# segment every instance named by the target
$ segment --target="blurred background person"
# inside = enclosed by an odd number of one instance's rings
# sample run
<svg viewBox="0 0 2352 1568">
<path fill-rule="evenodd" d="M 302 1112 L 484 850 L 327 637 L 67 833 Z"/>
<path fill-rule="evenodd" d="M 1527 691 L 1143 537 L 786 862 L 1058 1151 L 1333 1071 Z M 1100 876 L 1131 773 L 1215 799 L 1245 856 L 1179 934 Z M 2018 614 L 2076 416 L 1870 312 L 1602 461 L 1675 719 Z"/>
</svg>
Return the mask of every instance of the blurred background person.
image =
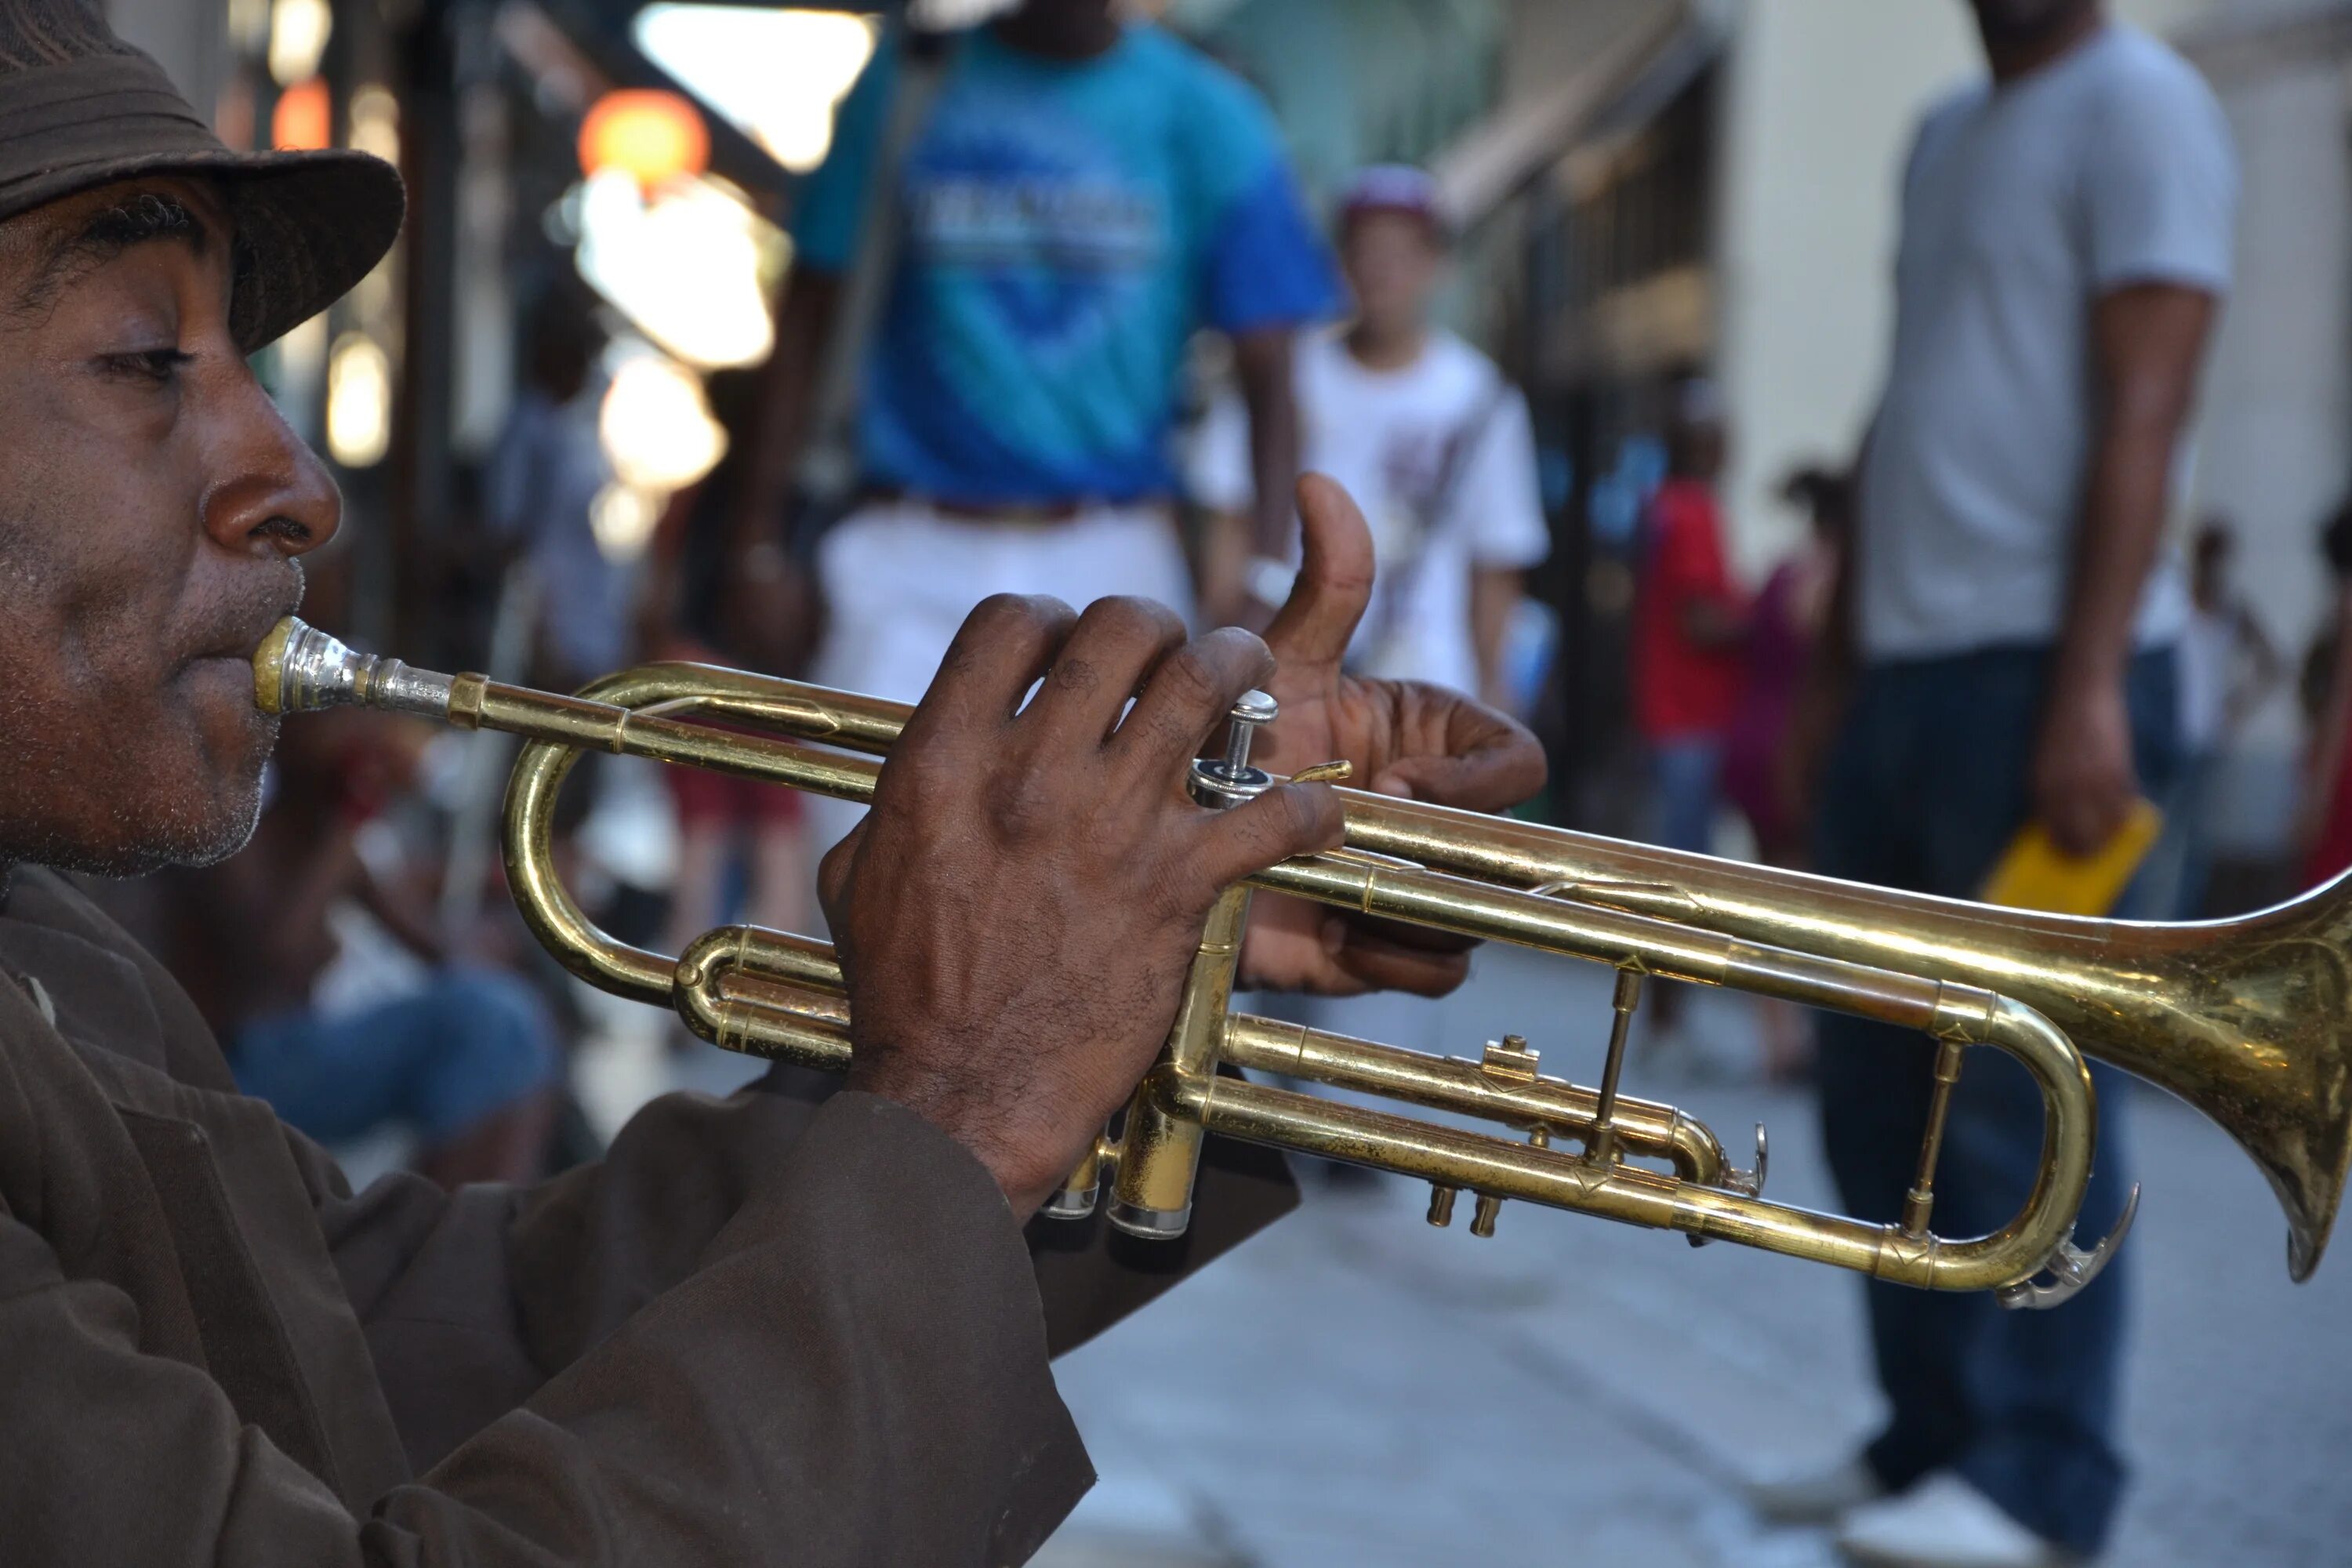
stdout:
<svg viewBox="0 0 2352 1568">
<path fill-rule="evenodd" d="M 918 698 L 962 616 L 996 591 L 1054 595 L 1077 606 L 1112 594 L 1142 594 L 1182 608 L 1194 601 L 1172 503 L 1171 436 L 1186 342 L 1200 326 L 1229 335 L 1250 418 L 1259 554 L 1286 554 L 1297 457 L 1290 370 L 1293 331 L 1331 312 L 1335 283 L 1270 115 L 1244 83 L 1155 25 L 1121 22 L 1110 0 L 1033 0 L 950 44 L 942 77 L 891 190 L 867 190 L 908 61 L 880 50 L 845 101 L 828 157 L 808 182 L 794 218 L 795 267 L 782 311 L 750 513 L 781 518 L 789 466 L 819 381 L 818 353 L 836 318 L 868 199 L 887 200 L 898 215 L 894 274 L 863 372 L 856 440 L 865 500 L 824 535 L 816 555 L 826 620 L 814 673 L 821 683 L 908 701 Z M 844 833 L 862 808 L 811 802 L 820 846 Z M 1238 584 L 1203 584 L 1215 619 L 1238 614 Z"/>
<path fill-rule="evenodd" d="M 2218 775 L 2242 721 L 2274 690 L 2284 673 L 2283 657 L 2231 578 L 2238 533 L 2227 518 L 2212 514 L 2199 524 L 2190 547 L 2190 609 L 2178 648 L 2180 758 L 2178 776 L 2166 804 L 2166 831 L 2147 867 L 2145 906 L 2159 918 L 2194 920 L 2205 916 L 2211 860 L 2210 838 Z"/>
<path fill-rule="evenodd" d="M 1727 740 L 1740 691 L 1749 608 L 1727 565 L 1717 487 L 1727 456 L 1727 435 L 1719 394 L 1711 382 L 1693 377 L 1674 388 L 1666 431 L 1667 474 L 1643 516 L 1632 625 L 1633 716 L 1650 761 L 1649 835 L 1666 847 L 1705 854 L 1711 847 Z M 1680 984 L 1664 984 L 1652 990 L 1650 1048 L 1678 1052 L 1685 994 Z"/>
<path fill-rule="evenodd" d="M 1775 568 L 1755 597 L 1742 649 L 1743 679 L 1725 744 L 1722 779 L 1724 795 L 1750 823 L 1759 860 L 1773 867 L 1803 868 L 1811 862 L 1792 724 L 1799 693 L 1829 612 L 1831 596 L 1852 528 L 1853 486 L 1849 476 L 1809 466 L 1789 475 L 1780 485 L 1781 499 L 1805 515 L 1809 529 L 1797 551 Z M 1792 1004 L 1767 998 L 1759 1005 L 1764 1075 L 1779 1081 L 1802 1077 L 1811 1066 L 1811 1038 L 1808 1014 Z"/>
<path fill-rule="evenodd" d="M 575 286 L 548 288 L 527 315 L 522 327 L 515 400 L 484 471 L 482 512 L 488 538 L 513 557 L 499 614 L 524 614 L 532 629 L 533 675 L 539 683 L 567 691 L 622 665 L 628 648 L 628 577 L 600 544 L 593 525 L 593 504 L 613 476 L 598 434 L 598 360 L 607 342 L 589 302 Z"/>
<path fill-rule="evenodd" d="M 1360 172 L 1341 198 L 1337 250 L 1354 310 L 1345 326 L 1305 339 L 1297 354 L 1296 382 L 1303 468 L 1332 477 L 1360 503 L 1373 531 L 1380 574 L 1373 604 L 1357 633 L 1349 662 L 1370 675 L 1426 680 L 1470 693 L 1507 712 L 1518 707 L 1505 669 L 1506 637 L 1525 596 L 1525 576 L 1550 550 L 1527 400 L 1487 357 L 1433 320 L 1436 297 L 1446 272 L 1450 239 L 1433 181 L 1419 168 L 1386 164 Z M 1213 511 L 1211 561 L 1248 555 L 1258 510 L 1246 408 L 1230 397 L 1213 410 L 1197 446 L 1192 477 L 1196 498 Z M 1256 598 L 1277 601 L 1297 558 L 1295 549 L 1210 576 L 1248 571 Z"/>
<path fill-rule="evenodd" d="M 1359 172 L 1341 200 L 1335 237 L 1354 313 L 1345 324 L 1305 338 L 1297 351 L 1295 381 L 1303 469 L 1332 477 L 1357 500 L 1371 528 L 1379 570 L 1372 601 L 1349 646 L 1348 666 L 1369 675 L 1433 682 L 1515 711 L 1504 666 L 1506 634 L 1524 596 L 1524 574 L 1549 550 L 1527 401 L 1489 359 L 1433 320 L 1448 258 L 1448 237 L 1431 177 L 1417 168 L 1384 164 Z M 1256 543 L 1259 504 L 1250 416 L 1243 400 L 1228 396 L 1212 409 L 1192 451 L 1188 477 L 1195 498 L 1211 511 L 1208 577 L 1245 574 L 1252 597 L 1270 605 L 1286 597 L 1298 558 L 1295 542 L 1270 556 Z M 1450 1016 L 1445 1003 L 1391 993 L 1351 998 L 1261 997 L 1252 1005 L 1309 1026 L 1430 1050 L 1441 1047 Z M 1370 1172 L 1334 1163 L 1321 1173 L 1338 1184 L 1366 1184 Z"/>
<path fill-rule="evenodd" d="M 799 791 L 699 770 L 665 767 L 660 773 L 676 810 L 679 837 L 666 951 L 677 953 L 710 927 L 740 918 L 773 930 L 803 932 L 814 925 L 814 871 Z M 651 541 L 640 607 L 639 637 L 646 657 L 758 669 L 761 649 L 741 647 L 731 636 L 726 607 L 732 558 L 732 524 L 751 456 L 758 378 L 751 371 L 722 371 L 710 376 L 706 390 L 713 416 L 727 434 L 727 450 L 708 477 L 673 497 Z M 731 887 L 740 866 L 740 897 Z"/>
<path fill-rule="evenodd" d="M 247 850 L 209 868 L 168 873 L 161 879 L 168 961 L 222 1042 L 238 1086 L 306 1134 L 330 1145 L 347 1144 L 392 1125 L 415 1136 L 415 1167 L 441 1184 L 535 1179 L 544 1173 L 558 1109 L 559 1049 L 545 1008 L 530 986 L 513 974 L 455 962 L 412 889 L 377 874 L 361 850 L 363 829 L 410 791 L 428 730 L 356 710 L 284 726 L 258 829 Z M 383 998 L 345 1008 L 327 1005 L 320 986 L 344 950 L 335 922 L 353 907 L 423 967 L 412 983 L 393 982 Z"/>
<path fill-rule="evenodd" d="M 1846 699 L 1822 793 L 1817 868 L 1842 878 L 1959 897 L 1974 896 L 2023 825 L 2038 820 L 2064 852 L 2085 856 L 2105 844 L 2140 794 L 2162 799 L 2178 753 L 2175 658 L 2189 598 L 2159 542 L 2209 331 L 2231 276 L 2237 176 L 2228 127 L 2205 80 L 2148 35 L 2107 20 L 2097 0 L 1974 0 L 1991 75 L 1928 111 L 1905 174 L 1893 361 L 1863 458 L 1856 539 L 1820 671 Z M 2007 1312 L 1985 1299 L 1864 1287 L 1888 1425 L 1851 1464 L 1758 1490 L 1759 1505 L 1779 1517 L 1839 1517 L 1839 1543 L 1869 1563 L 2032 1566 L 2098 1552 L 2126 1480 L 2114 1425 L 2127 1264 L 2053 1312 Z M 1847 1208 L 1863 1219 L 1895 1222 L 1914 1173 L 1930 1091 L 1930 1051 L 1916 1036 L 1841 1015 L 1819 1025 L 1824 1141 Z M 1954 1098 L 1936 1187 L 1937 1229 L 1978 1235 L 2000 1226 L 2022 1198 L 2042 1140 L 2041 1099 L 2016 1063 L 1972 1063 Z M 2126 1097 L 2117 1074 L 2094 1064 L 2103 1110 L 2098 1168 L 2079 1223 L 2085 1241 L 2108 1234 L 2123 1208 Z"/>
<path fill-rule="evenodd" d="M 2305 886 L 2315 886 L 2352 867 L 2352 768 L 2346 767 L 2347 753 L 2352 753 L 2352 500 L 2346 501 L 2323 526 L 2318 542 L 2332 584 L 2329 617 L 2315 638 L 2305 660 L 2301 684 L 2302 705 L 2308 736 L 2296 837 L 2301 851 L 2301 879 Z"/>
</svg>

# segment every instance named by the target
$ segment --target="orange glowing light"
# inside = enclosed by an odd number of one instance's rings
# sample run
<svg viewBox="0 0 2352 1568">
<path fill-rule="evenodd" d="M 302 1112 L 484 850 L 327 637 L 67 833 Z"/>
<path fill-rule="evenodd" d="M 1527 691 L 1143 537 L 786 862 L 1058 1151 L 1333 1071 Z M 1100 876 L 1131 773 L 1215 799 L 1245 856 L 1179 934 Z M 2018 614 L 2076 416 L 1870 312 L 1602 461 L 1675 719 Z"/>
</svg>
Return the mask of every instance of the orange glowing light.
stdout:
<svg viewBox="0 0 2352 1568">
<path fill-rule="evenodd" d="M 619 89 L 605 94 L 589 110 L 580 133 L 579 154 L 583 172 L 592 176 L 608 170 L 625 171 L 647 188 L 701 173 L 709 165 L 709 132 L 698 110 L 680 95 L 662 89 Z"/>
<path fill-rule="evenodd" d="M 322 78 L 312 77 L 286 89 L 278 100 L 271 120 L 271 138 L 274 148 L 289 151 L 311 151 L 327 149 L 331 143 L 331 102 L 327 84 Z"/>
</svg>

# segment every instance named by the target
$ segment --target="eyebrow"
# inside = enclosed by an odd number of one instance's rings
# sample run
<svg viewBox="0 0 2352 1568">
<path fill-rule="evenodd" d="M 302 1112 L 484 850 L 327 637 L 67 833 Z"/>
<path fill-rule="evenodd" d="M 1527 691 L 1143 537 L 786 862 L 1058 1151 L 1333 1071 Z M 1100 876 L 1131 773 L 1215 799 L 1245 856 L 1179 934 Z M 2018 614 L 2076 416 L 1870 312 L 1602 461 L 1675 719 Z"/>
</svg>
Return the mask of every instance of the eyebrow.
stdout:
<svg viewBox="0 0 2352 1568">
<path fill-rule="evenodd" d="M 52 242 L 20 293 L 16 306 L 20 313 L 32 314 L 46 310 L 72 282 L 141 246 L 161 243 L 184 244 L 202 256 L 212 242 L 209 227 L 180 199 L 166 194 L 145 191 L 90 215 L 78 228 Z"/>
</svg>

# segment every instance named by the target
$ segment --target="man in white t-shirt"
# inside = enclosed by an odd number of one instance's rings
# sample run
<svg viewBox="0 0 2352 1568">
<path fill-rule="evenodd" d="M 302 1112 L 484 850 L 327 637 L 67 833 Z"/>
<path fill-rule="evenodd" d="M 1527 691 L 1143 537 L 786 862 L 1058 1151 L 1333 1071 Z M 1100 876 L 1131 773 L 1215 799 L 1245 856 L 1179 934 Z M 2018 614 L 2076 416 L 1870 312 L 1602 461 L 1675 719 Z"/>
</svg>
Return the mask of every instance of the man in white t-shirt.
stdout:
<svg viewBox="0 0 2352 1568">
<path fill-rule="evenodd" d="M 2237 175 L 2221 107 L 2193 68 L 2144 33 L 2107 22 L 2098 0 L 1973 0 L 1991 72 L 1937 105 L 1922 122 L 1904 180 L 1893 360 L 1862 465 L 1859 521 L 1815 697 L 1843 689 L 1843 720 L 1822 782 L 1816 868 L 1833 877 L 1973 898 L 2010 842 L 2031 821 L 2076 855 L 2104 845 L 2139 794 L 2162 800 L 2179 756 L 2175 652 L 2189 605 L 2162 534 L 2210 327 L 2231 275 Z M 1864 1563 L 2020 1568 L 2088 1559 L 2104 1544 L 2126 1478 L 2114 1431 L 2130 1249 L 2059 1310 L 2004 1312 L 1991 1299 L 1867 1287 L 1874 1351 L 1890 1420 L 1859 1460 L 1838 1472 L 1761 1492 L 1772 1512 L 1841 1516 L 1839 1544 Z M 1819 1031 L 1824 1140 L 1847 1209 L 1866 1219 L 1895 1221 L 1912 1180 L 1931 1091 L 1930 1052 L 1914 1035 L 1832 1016 Z M 2024 1070 L 1998 1053 L 1974 1053 L 1954 1096 L 1935 1183 L 1935 1230 L 1958 1237 L 1990 1233 L 2017 1210 L 2041 1155 L 2042 1109 Z M 2102 1115 L 2097 1163 L 2078 1227 L 2085 1247 L 2114 1230 L 2126 1195 L 2123 1085 L 2096 1063 Z"/>
<path fill-rule="evenodd" d="M 1294 363 L 1303 468 L 1331 476 L 1358 500 L 1374 531 L 1381 584 L 1350 651 L 1350 662 L 1368 675 L 1433 681 L 1511 709 L 1501 666 L 1506 630 L 1523 594 L 1523 574 L 1549 552 L 1526 400 L 1485 355 L 1430 321 L 1433 300 L 1447 262 L 1448 237 L 1431 177 L 1414 167 L 1380 166 L 1360 173 L 1342 201 L 1337 244 L 1356 310 L 1349 323 L 1301 342 Z M 1246 425 L 1237 404 L 1215 409 L 1196 445 L 1192 469 L 1196 500 L 1231 519 L 1247 515 L 1255 505 Z M 1278 604 L 1296 563 L 1256 560 L 1244 577 L 1256 598 Z"/>
</svg>

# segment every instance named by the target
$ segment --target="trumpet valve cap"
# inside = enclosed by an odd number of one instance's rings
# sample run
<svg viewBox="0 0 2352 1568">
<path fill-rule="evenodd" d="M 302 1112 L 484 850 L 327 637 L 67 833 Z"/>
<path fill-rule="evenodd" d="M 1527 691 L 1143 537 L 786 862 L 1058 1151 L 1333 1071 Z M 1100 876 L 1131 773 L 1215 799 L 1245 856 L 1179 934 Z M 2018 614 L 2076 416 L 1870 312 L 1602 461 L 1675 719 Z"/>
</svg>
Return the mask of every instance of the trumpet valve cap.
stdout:
<svg viewBox="0 0 2352 1568">
<path fill-rule="evenodd" d="M 1497 1196 L 1481 1194 L 1476 1200 L 1469 1233 L 1483 1239 L 1493 1237 L 1496 1230 L 1496 1223 L 1503 1200 Z"/>
<path fill-rule="evenodd" d="M 1427 1221 L 1431 1226 L 1443 1228 L 1450 1226 L 1459 1191 L 1452 1187 L 1433 1184 L 1427 1215 Z"/>
</svg>

